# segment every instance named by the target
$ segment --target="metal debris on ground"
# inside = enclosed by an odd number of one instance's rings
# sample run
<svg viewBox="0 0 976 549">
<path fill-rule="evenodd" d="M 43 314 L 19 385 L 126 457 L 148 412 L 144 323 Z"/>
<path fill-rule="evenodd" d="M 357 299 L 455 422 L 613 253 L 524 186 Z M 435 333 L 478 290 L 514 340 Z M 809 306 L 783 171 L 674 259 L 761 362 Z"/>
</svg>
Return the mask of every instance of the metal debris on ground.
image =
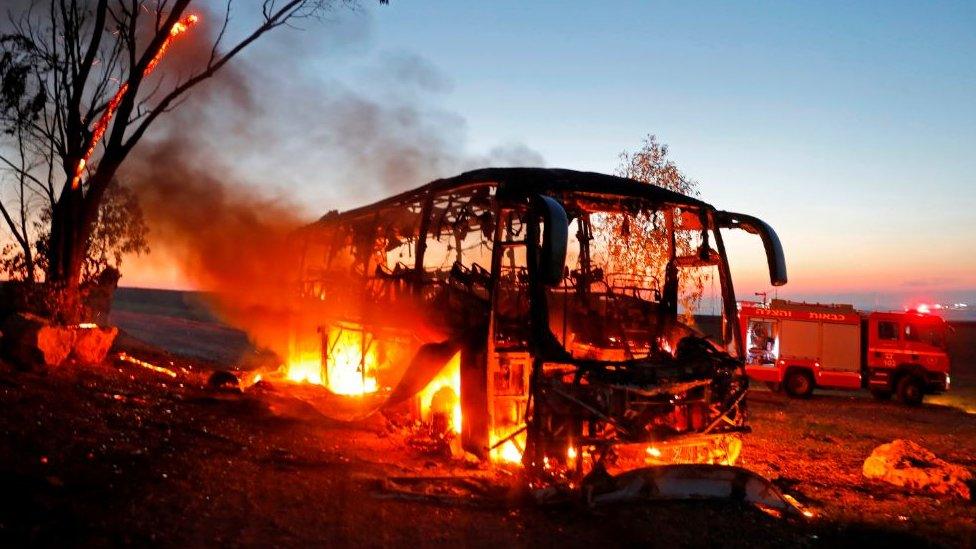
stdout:
<svg viewBox="0 0 976 549">
<path fill-rule="evenodd" d="M 582 489 L 587 502 L 592 506 L 641 501 L 723 499 L 750 503 L 771 514 L 784 517 L 812 517 L 813 513 L 800 506 L 796 499 L 784 494 L 768 480 L 757 474 L 741 467 L 703 464 L 675 464 L 634 469 L 614 476 L 596 471 L 585 479 Z"/>
<path fill-rule="evenodd" d="M 474 506 L 494 506 L 503 505 L 511 491 L 511 486 L 499 483 L 485 476 L 465 475 L 451 475 L 447 476 L 410 476 L 388 477 L 381 481 L 373 496 L 380 499 L 402 499 L 440 504 Z"/>
</svg>

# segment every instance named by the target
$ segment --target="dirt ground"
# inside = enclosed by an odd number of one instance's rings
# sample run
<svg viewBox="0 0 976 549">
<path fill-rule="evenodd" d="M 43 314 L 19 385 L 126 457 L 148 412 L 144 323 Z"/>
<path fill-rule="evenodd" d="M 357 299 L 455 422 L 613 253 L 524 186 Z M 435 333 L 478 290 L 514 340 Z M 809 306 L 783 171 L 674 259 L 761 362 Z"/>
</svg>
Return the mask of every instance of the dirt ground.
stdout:
<svg viewBox="0 0 976 549">
<path fill-rule="evenodd" d="M 449 504 L 394 497 L 383 486 L 384 478 L 460 474 L 480 478 L 490 473 L 419 455 L 379 416 L 351 424 L 328 419 L 287 392 L 231 394 L 204 389 L 207 364 L 199 360 L 169 357 L 128 337 L 120 341 L 130 352 L 181 372 L 176 379 L 117 360 L 98 367 L 65 366 L 45 372 L 20 372 L 0 363 L 0 545 L 83 545 L 150 544 L 168 546 L 435 546 L 597 546 L 616 545 L 685 546 L 844 546 L 891 543 L 958 547 L 976 545 L 976 504 L 910 493 L 861 477 L 861 463 L 874 447 L 897 438 L 911 438 L 945 459 L 976 469 L 976 415 L 935 403 L 915 410 L 846 393 L 819 395 L 806 402 L 763 391 L 754 391 L 749 401 L 754 432 L 746 437 L 740 464 L 764 475 L 815 511 L 815 518 L 805 522 L 778 520 L 746 505 L 729 502 L 674 502 L 589 509 L 579 503 L 543 507 L 512 496 L 473 497 Z"/>
</svg>

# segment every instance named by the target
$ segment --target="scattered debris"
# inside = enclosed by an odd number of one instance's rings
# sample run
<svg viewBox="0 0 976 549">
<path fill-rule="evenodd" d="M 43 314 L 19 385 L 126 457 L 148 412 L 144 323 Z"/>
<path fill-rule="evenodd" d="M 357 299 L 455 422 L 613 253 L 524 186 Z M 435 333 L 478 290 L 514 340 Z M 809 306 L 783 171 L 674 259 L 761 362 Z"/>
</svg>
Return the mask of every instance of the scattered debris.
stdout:
<svg viewBox="0 0 976 549">
<path fill-rule="evenodd" d="M 84 364 L 98 364 L 104 359 L 118 334 L 118 329 L 114 327 L 102 327 L 89 323 L 68 326 L 55 324 L 43 317 L 29 313 L 16 313 L 8 317 L 3 324 L 3 354 L 22 367 L 28 368 L 39 365 L 54 367 L 63 363 L 69 356 Z"/>
<path fill-rule="evenodd" d="M 224 370 L 215 370 L 209 377 L 207 383 L 207 387 L 212 390 L 218 391 L 235 392 L 241 392 L 240 381 L 236 375 L 231 372 Z"/>
<path fill-rule="evenodd" d="M 930 451 L 910 440 L 896 439 L 890 443 L 881 445 L 874 449 L 863 465 L 863 474 L 866 478 L 881 480 L 893 485 L 940 495 L 951 495 L 971 500 L 971 491 L 968 483 L 973 481 L 973 474 L 965 467 L 942 460 Z"/>
<path fill-rule="evenodd" d="M 785 495 L 768 480 L 757 474 L 741 467 L 701 464 L 676 464 L 635 469 L 613 476 L 605 473 L 597 475 L 597 470 L 585 479 L 582 491 L 591 506 L 626 502 L 660 500 L 706 499 L 729 499 L 750 503 L 774 515 L 811 518 L 813 513 L 802 508 L 794 498 Z"/>
<path fill-rule="evenodd" d="M 128 403 L 134 403 L 140 405 L 145 405 L 149 403 L 145 398 L 126 394 L 99 392 L 94 393 L 98 396 L 119 402 Z"/>
<path fill-rule="evenodd" d="M 276 392 L 275 386 L 270 382 L 264 379 L 260 379 L 254 382 L 247 388 L 257 391 L 262 392 Z"/>
<path fill-rule="evenodd" d="M 412 476 L 388 477 L 381 482 L 378 490 L 372 495 L 379 499 L 400 499 L 450 505 L 489 507 L 503 506 L 512 490 L 512 486 L 482 476 L 466 475 L 453 475 L 449 476 Z"/>
</svg>

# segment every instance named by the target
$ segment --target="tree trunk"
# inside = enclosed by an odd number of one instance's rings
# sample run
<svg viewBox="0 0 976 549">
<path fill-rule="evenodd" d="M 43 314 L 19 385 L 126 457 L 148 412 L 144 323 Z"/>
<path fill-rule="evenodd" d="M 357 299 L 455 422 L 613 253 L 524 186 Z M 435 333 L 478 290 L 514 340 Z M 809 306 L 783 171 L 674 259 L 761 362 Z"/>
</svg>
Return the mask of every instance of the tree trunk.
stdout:
<svg viewBox="0 0 976 549">
<path fill-rule="evenodd" d="M 83 313 L 80 289 L 82 271 L 88 252 L 88 242 L 97 218 L 98 209 L 109 181 L 113 178 L 120 164 L 115 155 L 106 154 L 86 184 L 73 188 L 67 184 L 52 212 L 50 240 L 47 252 L 48 266 L 45 279 L 51 291 L 57 293 L 58 308 L 54 313 L 58 321 L 70 324 L 79 322 Z"/>
<path fill-rule="evenodd" d="M 81 207 L 83 198 L 81 187 L 74 189 L 66 188 L 52 211 L 51 230 L 47 252 L 48 266 L 45 275 L 45 281 L 56 304 L 52 313 L 57 321 L 69 324 L 78 322 L 81 315 L 79 290 L 81 266 L 84 257 L 83 246 L 79 241 Z"/>
</svg>

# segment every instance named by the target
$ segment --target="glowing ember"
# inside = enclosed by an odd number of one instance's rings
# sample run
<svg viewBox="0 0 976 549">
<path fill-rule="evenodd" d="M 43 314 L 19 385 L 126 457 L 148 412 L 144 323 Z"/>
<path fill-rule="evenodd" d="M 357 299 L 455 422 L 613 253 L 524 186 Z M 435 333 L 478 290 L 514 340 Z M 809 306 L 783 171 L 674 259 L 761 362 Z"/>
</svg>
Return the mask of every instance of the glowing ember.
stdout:
<svg viewBox="0 0 976 549">
<path fill-rule="evenodd" d="M 85 329 L 93 329 L 98 327 L 97 324 L 93 323 L 80 323 L 79 325 L 78 323 L 78 328 Z"/>
<path fill-rule="evenodd" d="M 519 448 L 512 440 L 509 440 L 494 450 L 492 452 L 491 457 L 493 461 L 500 463 L 521 464 L 523 453 Z"/>
<path fill-rule="evenodd" d="M 659 458 L 662 456 L 662 452 L 656 447 L 652 446 L 648 446 L 646 449 L 646 453 L 650 456 L 655 458 Z"/>
<path fill-rule="evenodd" d="M 453 432 L 460 434 L 462 429 L 462 416 L 460 398 L 461 393 L 460 352 L 454 355 L 437 375 L 417 396 L 419 401 L 422 420 L 431 422 L 434 416 L 439 414 L 450 418 L 450 426 Z"/>
<path fill-rule="evenodd" d="M 576 448 L 571 444 L 567 450 L 567 459 L 566 463 L 567 467 L 572 468 L 576 467 L 577 463 L 578 452 Z"/>
<path fill-rule="evenodd" d="M 178 21 L 171 27 L 169 36 L 165 39 L 157 53 L 147 66 L 143 73 L 146 76 L 153 72 L 167 50 L 173 39 L 184 33 L 193 25 L 200 20 L 196 15 L 190 15 Z"/>
<path fill-rule="evenodd" d="M 789 503 L 795 507 L 803 516 L 807 518 L 811 518 L 815 517 L 815 513 L 811 510 L 807 508 L 799 503 L 796 498 L 789 494 L 784 493 L 783 498 Z"/>
<path fill-rule="evenodd" d="M 521 463 L 522 457 L 522 452 L 512 441 L 508 441 L 497 449 L 497 452 L 495 456 L 499 461 L 509 463 Z"/>
<path fill-rule="evenodd" d="M 174 371 L 167 368 L 161 367 L 145 361 L 133 357 L 124 352 L 120 353 L 118 358 L 123 361 L 140 366 L 147 369 L 175 378 L 179 375 Z"/>
</svg>

